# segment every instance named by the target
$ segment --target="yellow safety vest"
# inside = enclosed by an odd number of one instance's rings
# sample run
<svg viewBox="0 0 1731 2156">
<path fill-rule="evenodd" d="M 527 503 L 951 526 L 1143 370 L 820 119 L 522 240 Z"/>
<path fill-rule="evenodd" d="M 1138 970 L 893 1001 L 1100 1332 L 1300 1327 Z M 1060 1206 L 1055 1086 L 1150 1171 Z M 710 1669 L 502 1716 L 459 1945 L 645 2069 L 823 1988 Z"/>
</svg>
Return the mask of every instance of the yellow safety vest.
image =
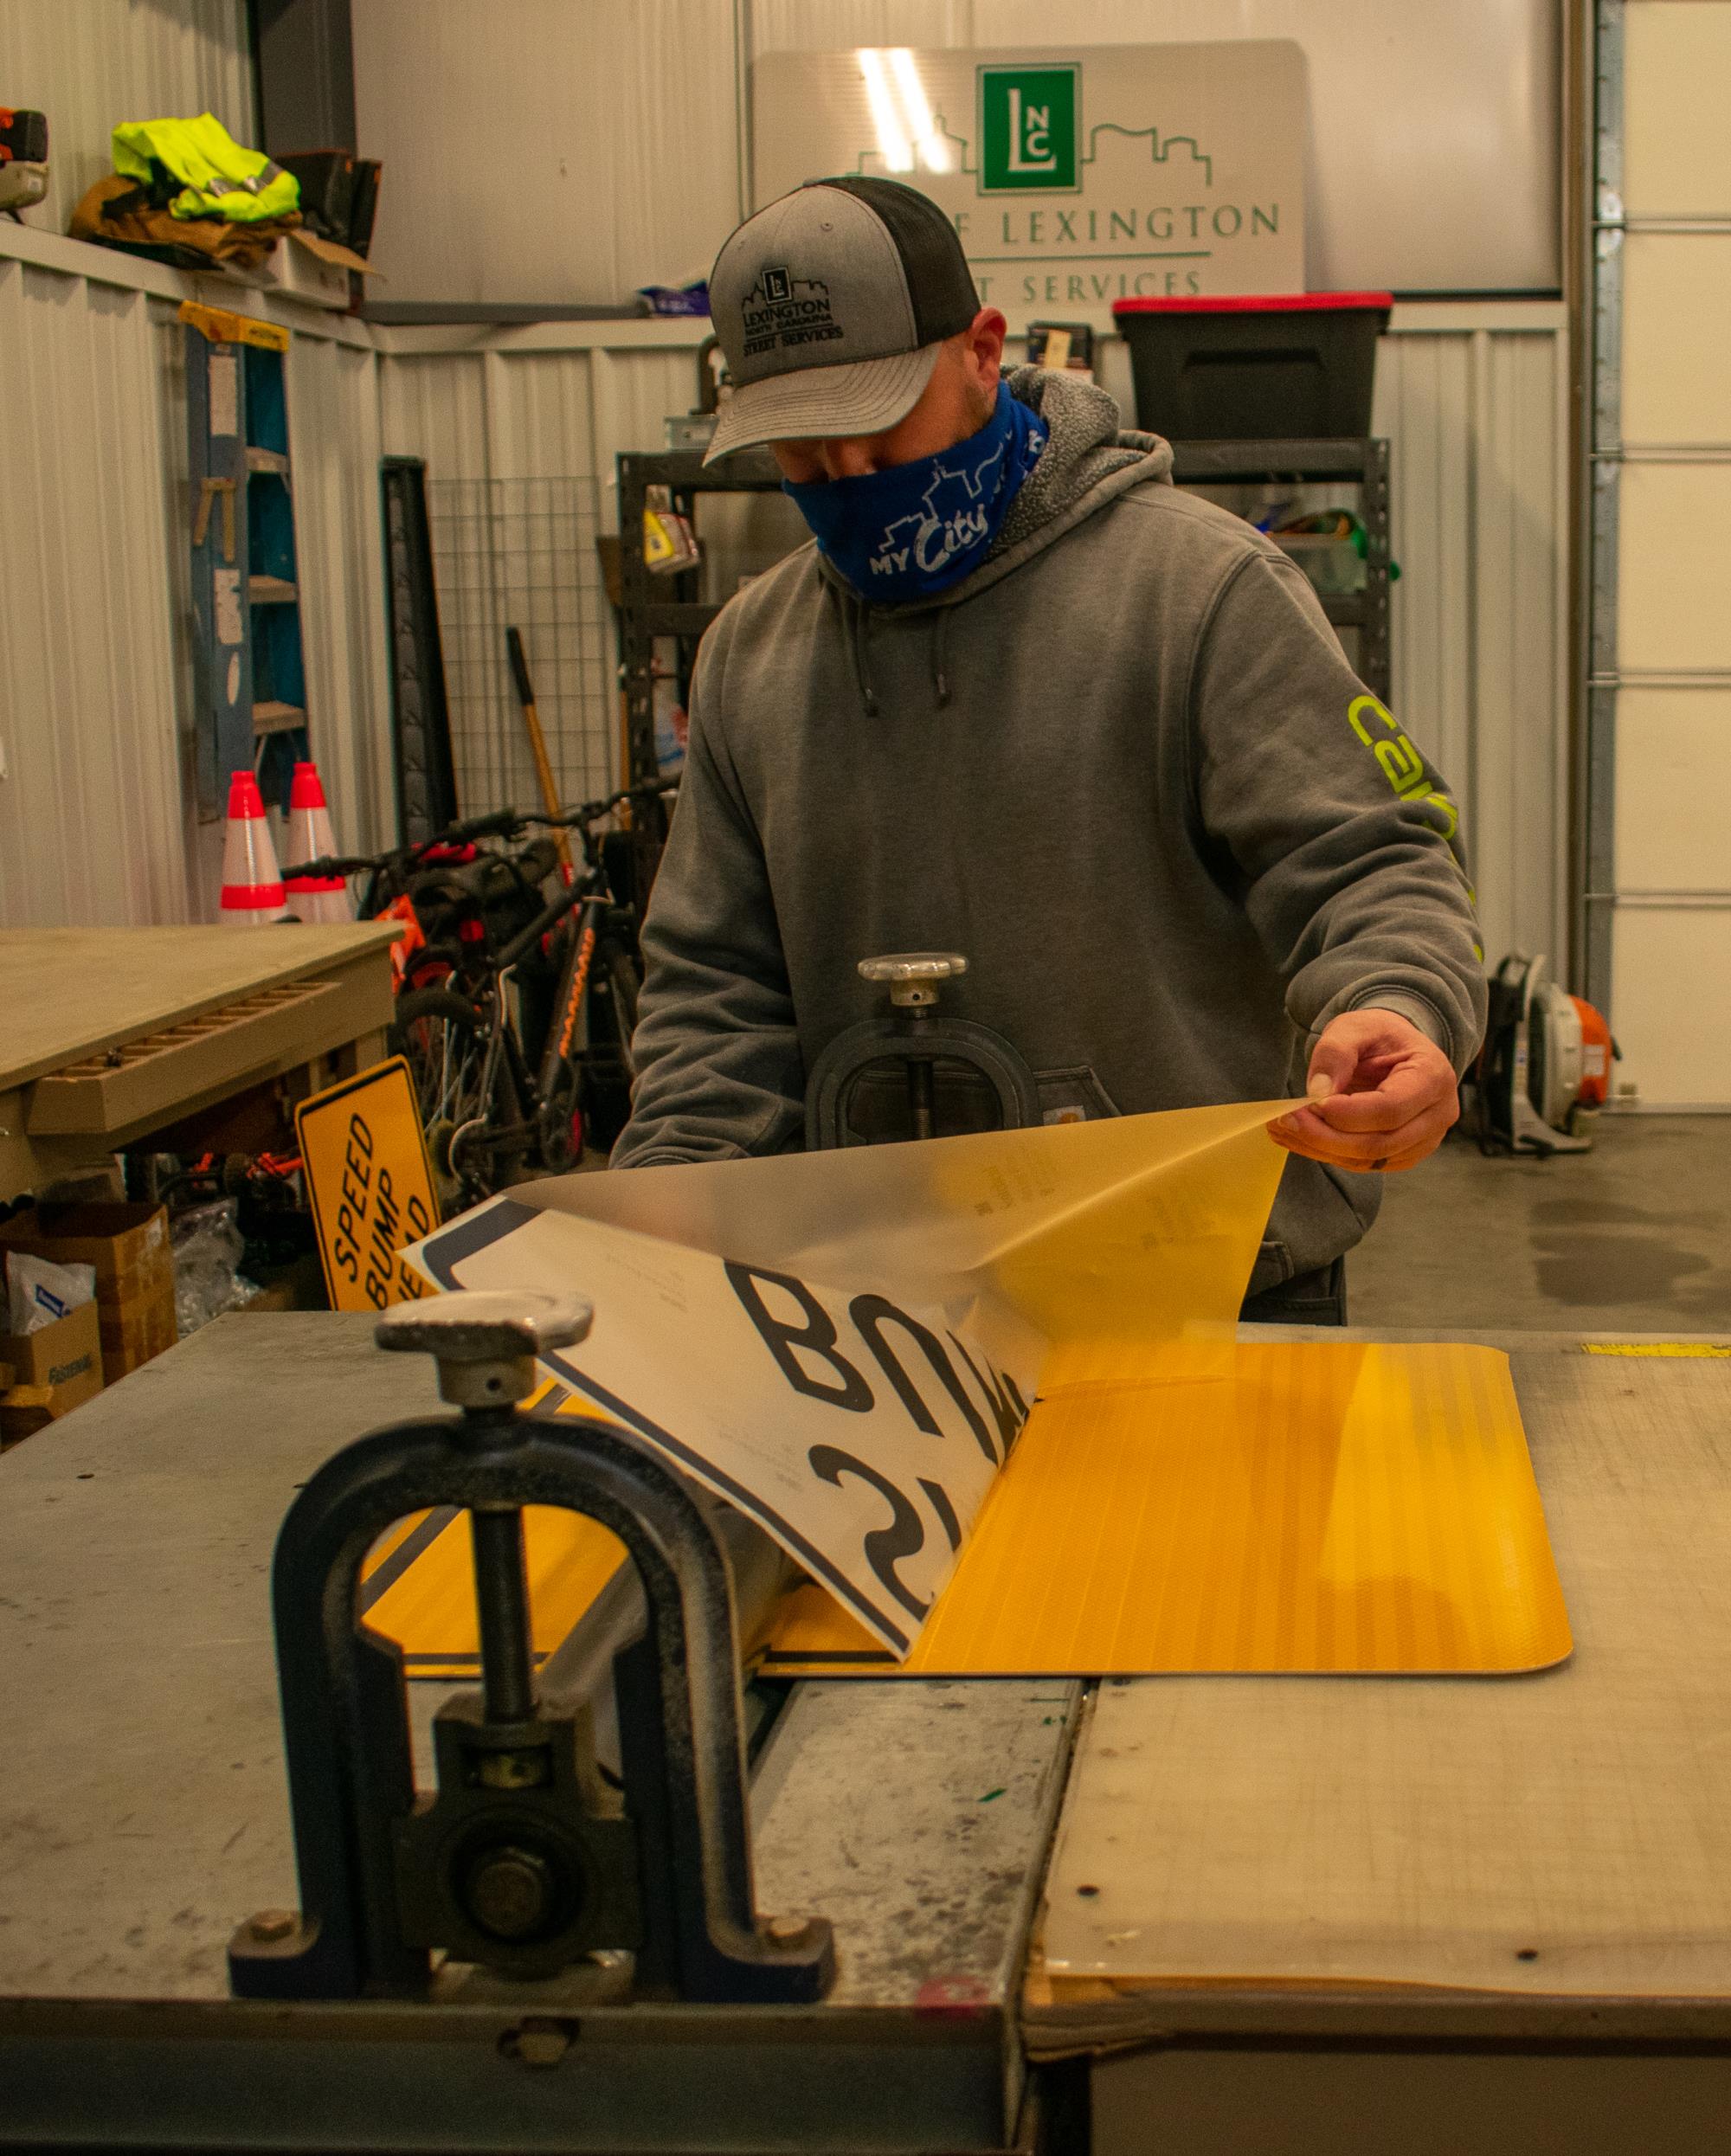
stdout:
<svg viewBox="0 0 1731 2156">
<path fill-rule="evenodd" d="M 120 125 L 112 132 L 115 171 L 122 177 L 150 182 L 153 160 L 183 183 L 183 190 L 170 203 L 171 215 L 182 221 L 214 216 L 241 223 L 259 222 L 299 211 L 299 181 L 263 154 L 237 144 L 211 113 L 193 119 L 167 119 Z"/>
</svg>

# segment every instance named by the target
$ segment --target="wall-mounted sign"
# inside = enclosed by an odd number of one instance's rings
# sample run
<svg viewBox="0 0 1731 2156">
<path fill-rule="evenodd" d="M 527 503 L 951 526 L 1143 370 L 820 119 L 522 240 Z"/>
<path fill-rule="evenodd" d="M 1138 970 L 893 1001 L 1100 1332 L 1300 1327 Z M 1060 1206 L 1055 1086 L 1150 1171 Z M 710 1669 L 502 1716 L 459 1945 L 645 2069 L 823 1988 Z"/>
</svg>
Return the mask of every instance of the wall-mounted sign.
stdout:
<svg viewBox="0 0 1731 2156">
<path fill-rule="evenodd" d="M 1045 315 L 1110 325 L 1112 302 L 1123 297 L 1293 292 L 1304 288 L 1305 65 L 1297 44 L 1272 40 L 1200 44 L 979 51 L 872 48 L 762 55 L 753 67 L 755 197 L 759 207 L 808 179 L 846 171 L 891 177 L 923 189 L 953 217 L 985 303 L 1001 307 L 1015 328 Z"/>
</svg>

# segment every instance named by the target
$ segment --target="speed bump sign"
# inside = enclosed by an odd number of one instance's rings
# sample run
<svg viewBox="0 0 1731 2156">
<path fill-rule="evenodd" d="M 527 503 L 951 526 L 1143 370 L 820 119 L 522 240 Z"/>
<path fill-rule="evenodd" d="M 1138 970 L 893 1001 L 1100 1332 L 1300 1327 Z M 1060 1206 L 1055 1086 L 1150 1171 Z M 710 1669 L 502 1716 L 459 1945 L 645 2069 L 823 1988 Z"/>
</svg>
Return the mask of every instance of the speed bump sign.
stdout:
<svg viewBox="0 0 1731 2156">
<path fill-rule="evenodd" d="M 440 1225 L 438 1203 L 415 1091 L 406 1061 L 398 1056 L 308 1098 L 296 1110 L 296 1129 L 330 1303 L 338 1310 L 381 1310 L 428 1291 L 402 1264 L 398 1252 Z"/>
</svg>

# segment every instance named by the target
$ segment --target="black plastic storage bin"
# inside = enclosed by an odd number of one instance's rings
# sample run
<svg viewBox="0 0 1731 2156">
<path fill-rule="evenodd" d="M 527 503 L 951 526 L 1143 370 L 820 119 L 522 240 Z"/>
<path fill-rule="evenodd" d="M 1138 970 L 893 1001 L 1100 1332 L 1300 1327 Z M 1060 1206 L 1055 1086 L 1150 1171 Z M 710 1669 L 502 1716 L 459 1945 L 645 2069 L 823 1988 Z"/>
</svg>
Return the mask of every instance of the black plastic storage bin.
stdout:
<svg viewBox="0 0 1731 2156">
<path fill-rule="evenodd" d="M 1133 368 L 1138 426 L 1174 441 L 1363 438 L 1370 430 L 1376 339 L 1387 326 L 1393 299 L 1387 292 L 1173 299 L 1129 299 L 1114 303 L 1114 320 L 1128 343 Z"/>
</svg>

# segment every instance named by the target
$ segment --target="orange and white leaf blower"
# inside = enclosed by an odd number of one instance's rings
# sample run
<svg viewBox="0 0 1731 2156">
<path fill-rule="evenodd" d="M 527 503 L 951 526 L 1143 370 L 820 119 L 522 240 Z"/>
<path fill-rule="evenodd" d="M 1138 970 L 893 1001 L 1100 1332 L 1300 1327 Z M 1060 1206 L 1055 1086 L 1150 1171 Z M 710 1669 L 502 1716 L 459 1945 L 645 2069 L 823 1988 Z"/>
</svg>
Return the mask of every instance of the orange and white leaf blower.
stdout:
<svg viewBox="0 0 1731 2156">
<path fill-rule="evenodd" d="M 1470 1076 L 1474 1099 L 1471 1123 L 1483 1151 L 1545 1155 L 1589 1149 L 1591 1121 L 1607 1098 L 1612 1061 L 1621 1056 L 1606 1019 L 1593 1006 L 1568 994 L 1548 977 L 1548 959 L 1515 953 L 1503 959 L 1490 982 L 1490 1009 L 1484 1045 Z"/>
</svg>

